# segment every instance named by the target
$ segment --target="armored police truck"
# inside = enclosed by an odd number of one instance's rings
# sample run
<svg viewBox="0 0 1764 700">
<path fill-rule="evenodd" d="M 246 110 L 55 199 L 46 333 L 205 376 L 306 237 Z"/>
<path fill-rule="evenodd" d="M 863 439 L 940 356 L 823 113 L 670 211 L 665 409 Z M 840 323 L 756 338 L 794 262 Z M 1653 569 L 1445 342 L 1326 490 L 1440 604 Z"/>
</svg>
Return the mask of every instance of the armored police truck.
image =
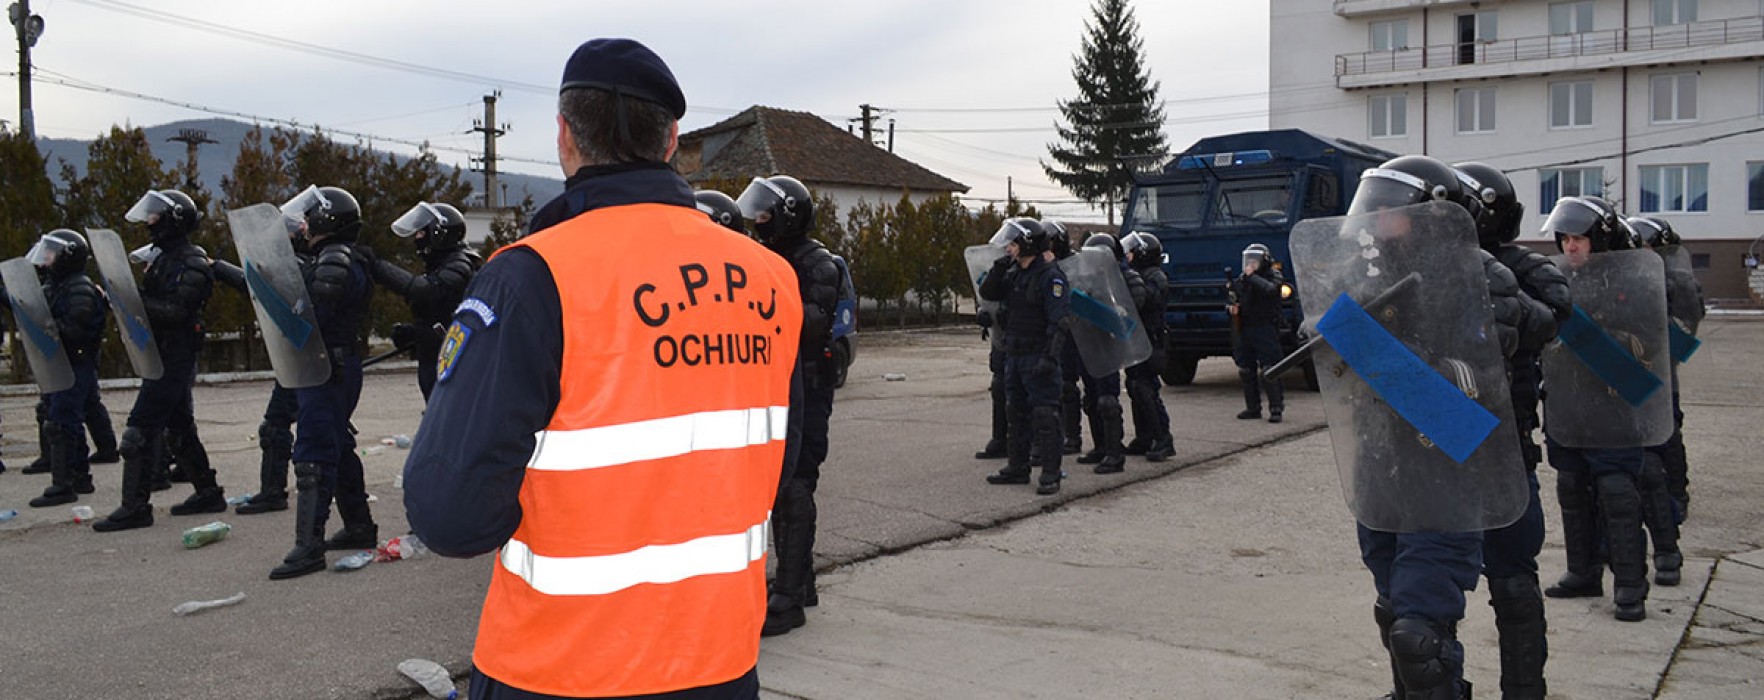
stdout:
<svg viewBox="0 0 1764 700">
<path fill-rule="evenodd" d="M 1163 264 L 1171 284 L 1166 311 L 1166 365 L 1162 376 L 1167 384 L 1182 385 L 1192 383 L 1198 361 L 1207 356 L 1231 356 L 1235 321 L 1228 312 L 1229 282 L 1239 276 L 1242 250 L 1253 242 L 1267 245 L 1280 265 L 1289 267 L 1288 235 L 1298 220 L 1346 214 L 1362 172 L 1397 156 L 1371 146 L 1295 129 L 1232 134 L 1201 139 L 1154 173 L 1136 176 L 1120 235 L 1142 230 L 1157 235 L 1167 255 Z M 1288 353 L 1301 344 L 1299 330 L 1302 313 L 1292 270 L 1284 269 L 1282 344 Z M 1315 370 L 1308 363 L 1303 367 L 1307 386 L 1316 389 Z"/>
</svg>

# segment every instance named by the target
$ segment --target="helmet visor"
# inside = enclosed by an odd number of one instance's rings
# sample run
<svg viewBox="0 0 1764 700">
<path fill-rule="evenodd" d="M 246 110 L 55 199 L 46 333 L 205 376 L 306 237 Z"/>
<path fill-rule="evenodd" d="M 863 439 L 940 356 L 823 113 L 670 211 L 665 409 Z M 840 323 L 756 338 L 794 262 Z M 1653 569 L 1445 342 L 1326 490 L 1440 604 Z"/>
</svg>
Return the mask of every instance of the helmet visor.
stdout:
<svg viewBox="0 0 1764 700">
<path fill-rule="evenodd" d="M 1398 208 L 1432 200 L 1431 188 L 1421 179 L 1397 170 L 1375 168 L 1363 171 L 1360 183 L 1348 212 L 1348 216 L 1371 213 L 1385 209 Z"/>
<path fill-rule="evenodd" d="M 420 231 L 424 231 L 430 227 L 442 223 L 443 218 L 440 212 L 432 205 L 426 202 L 419 202 L 395 221 L 391 226 L 392 231 L 400 237 L 408 238 Z"/>
<path fill-rule="evenodd" d="M 41 268 L 50 267 L 63 248 L 50 239 L 39 239 L 26 254 L 26 259 L 31 265 Z"/>
<path fill-rule="evenodd" d="M 1142 237 L 1148 234 L 1141 232 L 1135 232 L 1125 237 L 1122 241 L 1122 245 L 1125 252 L 1132 254 L 1136 254 L 1140 253 L 1150 246 Z"/>
<path fill-rule="evenodd" d="M 134 250 L 129 253 L 128 257 L 131 262 L 144 265 L 151 265 L 159 256 L 162 251 L 157 245 L 151 243 Z"/>
<path fill-rule="evenodd" d="M 1573 197 L 1559 199 L 1541 231 L 1545 236 L 1564 235 L 1590 236 L 1600 228 L 1600 222 L 1605 214 L 1599 208 L 1584 200 Z"/>
<path fill-rule="evenodd" d="M 1002 249 L 1013 243 L 1019 243 L 1029 235 L 1029 231 L 1014 219 L 1006 219 L 989 241 L 990 245 Z"/>
<path fill-rule="evenodd" d="M 139 199 L 128 211 L 125 215 L 125 220 L 136 223 L 151 224 L 156 222 L 158 217 L 175 208 L 175 203 L 169 198 L 159 192 L 150 190 Z"/>
<path fill-rule="evenodd" d="M 285 219 L 295 223 L 302 223 L 306 222 L 308 214 L 316 209 L 329 207 L 330 203 L 319 190 L 315 184 L 310 186 L 283 205 L 280 209 Z"/>
<path fill-rule="evenodd" d="M 769 219 L 772 211 L 788 199 L 788 195 L 782 189 L 763 178 L 755 178 L 737 200 L 737 205 L 740 209 L 744 218 L 762 223 Z M 767 219 L 761 219 L 762 214 Z"/>
</svg>

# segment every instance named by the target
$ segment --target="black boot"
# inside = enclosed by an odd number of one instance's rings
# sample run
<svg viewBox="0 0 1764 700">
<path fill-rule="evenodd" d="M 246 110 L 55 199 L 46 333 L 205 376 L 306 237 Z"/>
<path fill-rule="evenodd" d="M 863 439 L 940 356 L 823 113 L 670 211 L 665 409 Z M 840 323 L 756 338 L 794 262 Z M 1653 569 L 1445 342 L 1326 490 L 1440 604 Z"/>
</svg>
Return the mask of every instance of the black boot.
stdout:
<svg viewBox="0 0 1764 700">
<path fill-rule="evenodd" d="M 1654 583 L 1664 586 L 1677 586 L 1681 581 L 1682 557 L 1678 543 L 1679 531 L 1676 505 L 1668 489 L 1667 476 L 1659 455 L 1650 449 L 1637 485 L 1640 491 L 1643 521 L 1653 547 L 1653 560 L 1655 564 Z"/>
<path fill-rule="evenodd" d="M 1008 432 L 1008 423 L 1009 419 L 1002 372 L 995 371 L 990 389 L 992 414 L 991 427 L 991 437 L 984 448 L 975 454 L 975 459 L 998 459 L 1007 456 L 1006 440 Z"/>
<path fill-rule="evenodd" d="M 51 440 L 49 434 L 49 425 L 45 418 L 46 412 L 46 407 L 38 414 L 39 452 L 38 457 L 25 467 L 20 470 L 22 474 L 29 474 L 52 473 L 51 446 Z"/>
<path fill-rule="evenodd" d="M 1076 382 L 1061 382 L 1061 401 L 1060 410 L 1063 454 L 1077 454 L 1082 451 L 1082 432 L 1083 412 L 1080 393 Z"/>
<path fill-rule="evenodd" d="M 1393 621 L 1390 633 L 1391 654 L 1405 691 L 1405 700 L 1456 700 L 1468 696 L 1468 683 L 1463 681 L 1461 662 L 1454 660 L 1449 648 L 1457 646 L 1454 624 L 1437 622 L 1429 619 L 1404 617 Z"/>
<path fill-rule="evenodd" d="M 766 618 L 762 626 L 761 637 L 767 637 L 785 634 L 805 624 L 804 604 L 812 573 L 814 532 L 816 513 L 812 488 L 807 481 L 793 479 L 784 485 L 783 494 L 773 526 L 779 533 L 778 560 L 772 595 L 768 598 Z"/>
<path fill-rule="evenodd" d="M 295 465 L 297 489 L 296 509 L 296 544 L 284 558 L 283 563 L 272 570 L 269 575 L 270 580 L 289 579 L 321 571 L 326 567 L 325 544 L 323 532 L 324 522 L 328 515 L 329 497 L 321 489 L 321 465 L 303 462 Z"/>
<path fill-rule="evenodd" d="M 1101 462 L 1107 453 L 1105 449 L 1107 442 L 1106 431 L 1103 429 L 1099 406 L 1092 406 L 1087 412 L 1087 420 L 1092 437 L 1093 449 L 1076 458 L 1075 461 L 1080 464 L 1096 464 Z"/>
<path fill-rule="evenodd" d="M 1122 441 L 1124 429 L 1122 408 L 1117 397 L 1106 396 L 1099 398 L 1098 407 L 1100 433 L 1103 456 L 1092 471 L 1097 474 L 1108 474 L 1119 473 L 1124 470 L 1125 459 Z"/>
<path fill-rule="evenodd" d="M 1261 418 L 1261 397 L 1259 373 L 1252 369 L 1247 370 L 1239 366 L 1239 376 L 1246 409 L 1236 414 L 1236 418 L 1243 420 L 1256 419 Z"/>
<path fill-rule="evenodd" d="M 1004 441 L 996 438 L 988 441 L 983 449 L 975 453 L 975 459 L 999 459 L 1007 456 L 1007 451 Z"/>
<path fill-rule="evenodd" d="M 1033 430 L 1032 415 L 1027 406 L 1011 405 L 1009 415 L 1010 421 L 1007 436 L 1007 448 L 1008 460 L 1006 465 L 996 473 L 986 476 L 987 483 L 996 485 L 1027 484 L 1030 476 Z"/>
<path fill-rule="evenodd" d="M 1283 419 L 1284 404 L 1283 399 L 1284 388 L 1279 380 L 1269 380 L 1263 379 L 1263 388 L 1267 398 L 1269 413 L 1268 423 L 1281 423 Z"/>
<path fill-rule="evenodd" d="M 1626 474 L 1603 474 L 1596 479 L 1598 508 L 1605 535 L 1609 565 L 1613 578 L 1615 618 L 1622 621 L 1640 621 L 1646 618 L 1645 603 L 1649 587 L 1647 574 L 1646 541 L 1642 528 L 1641 501 L 1634 478 Z"/>
<path fill-rule="evenodd" d="M 121 490 L 122 504 L 105 518 L 93 524 L 93 530 L 97 532 L 110 532 L 149 527 L 154 523 L 149 486 L 151 465 L 154 455 L 150 445 L 139 439 L 139 434 L 133 427 L 125 430 L 122 451 L 124 457 Z"/>
<path fill-rule="evenodd" d="M 1494 609 L 1500 650 L 1502 699 L 1507 700 L 1545 700 L 1547 689 L 1543 670 L 1547 657 L 1547 625 L 1544 612 L 1544 603 L 1534 574 L 1523 574 L 1518 576 L 1489 580 L 1490 604 Z"/>
<path fill-rule="evenodd" d="M 1059 408 L 1052 406 L 1039 406 L 1032 411 L 1032 419 L 1035 440 L 1042 446 L 1043 457 L 1037 490 L 1037 495 L 1052 495 L 1058 493 L 1063 474 L 1061 466 L 1061 455 L 1059 449 L 1061 438 L 1060 416 Z"/>
<path fill-rule="evenodd" d="M 50 454 L 51 476 L 51 485 L 39 496 L 29 501 L 30 507 L 37 508 L 50 507 L 74 502 L 79 499 L 74 489 L 75 473 L 68 445 L 61 430 L 55 424 L 46 424 L 42 434 L 47 438 L 46 447 Z"/>
<path fill-rule="evenodd" d="M 327 550 L 370 549 L 377 545 L 378 528 L 372 517 L 370 508 L 365 500 L 356 500 L 339 497 L 336 502 L 344 527 L 325 541 L 324 545 Z"/>
<path fill-rule="evenodd" d="M 1391 647 L 1390 638 L 1391 628 L 1396 619 L 1395 613 L 1388 599 L 1381 597 L 1376 600 L 1374 608 L 1374 619 L 1379 628 L 1381 642 L 1387 652 L 1387 657 L 1391 665 L 1393 692 L 1383 698 L 1397 700 L 1405 700 L 1406 693 L 1401 676 L 1397 669 L 1397 659 L 1390 653 Z"/>
<path fill-rule="evenodd" d="M 1567 571 L 1558 582 L 1544 591 L 1546 596 L 1553 598 L 1599 597 L 1603 595 L 1602 580 L 1602 568 L 1599 561 L 1599 528 L 1590 475 L 1586 472 L 1558 470 L 1557 493 L 1562 515 L 1564 544 L 1567 561 Z"/>
<path fill-rule="evenodd" d="M 260 444 L 261 448 L 260 467 L 260 491 L 249 498 L 247 502 L 236 507 L 235 512 L 241 515 L 257 514 L 284 510 L 288 509 L 287 477 L 292 456 L 290 446 L 279 444 L 275 437 L 284 433 L 275 433 L 269 427 L 260 427 Z"/>
</svg>

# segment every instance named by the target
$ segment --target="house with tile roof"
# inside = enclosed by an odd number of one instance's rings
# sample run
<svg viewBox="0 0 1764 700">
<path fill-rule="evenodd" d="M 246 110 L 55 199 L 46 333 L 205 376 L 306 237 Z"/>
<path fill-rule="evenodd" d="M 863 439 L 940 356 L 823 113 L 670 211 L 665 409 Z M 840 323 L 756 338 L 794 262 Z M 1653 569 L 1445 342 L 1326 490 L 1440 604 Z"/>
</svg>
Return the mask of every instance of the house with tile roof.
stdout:
<svg viewBox="0 0 1764 700">
<path fill-rule="evenodd" d="M 892 205 L 899 201 L 903 192 L 915 203 L 940 195 L 965 193 L 970 188 L 871 144 L 813 114 L 755 105 L 717 124 L 681 135 L 672 164 L 690 183 L 697 185 L 717 181 L 745 182 L 754 177 L 787 174 L 800 180 L 816 195 L 830 198 L 842 214 L 861 201 Z"/>
</svg>

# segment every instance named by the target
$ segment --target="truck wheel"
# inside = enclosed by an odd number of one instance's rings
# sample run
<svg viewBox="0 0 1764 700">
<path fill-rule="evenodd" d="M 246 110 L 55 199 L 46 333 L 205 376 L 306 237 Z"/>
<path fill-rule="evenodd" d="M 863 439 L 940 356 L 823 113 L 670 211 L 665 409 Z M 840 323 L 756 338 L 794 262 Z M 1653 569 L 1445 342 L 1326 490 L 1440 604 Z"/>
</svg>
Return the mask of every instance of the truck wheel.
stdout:
<svg viewBox="0 0 1764 700">
<path fill-rule="evenodd" d="M 1161 375 L 1165 385 L 1179 386 L 1192 384 L 1200 357 L 1194 355 L 1174 354 L 1169 356 Z"/>
<path fill-rule="evenodd" d="M 1320 391 L 1320 386 L 1316 367 L 1313 360 L 1307 359 L 1301 366 L 1301 370 L 1303 374 L 1304 384 L 1307 390 L 1314 391 Z"/>
</svg>

